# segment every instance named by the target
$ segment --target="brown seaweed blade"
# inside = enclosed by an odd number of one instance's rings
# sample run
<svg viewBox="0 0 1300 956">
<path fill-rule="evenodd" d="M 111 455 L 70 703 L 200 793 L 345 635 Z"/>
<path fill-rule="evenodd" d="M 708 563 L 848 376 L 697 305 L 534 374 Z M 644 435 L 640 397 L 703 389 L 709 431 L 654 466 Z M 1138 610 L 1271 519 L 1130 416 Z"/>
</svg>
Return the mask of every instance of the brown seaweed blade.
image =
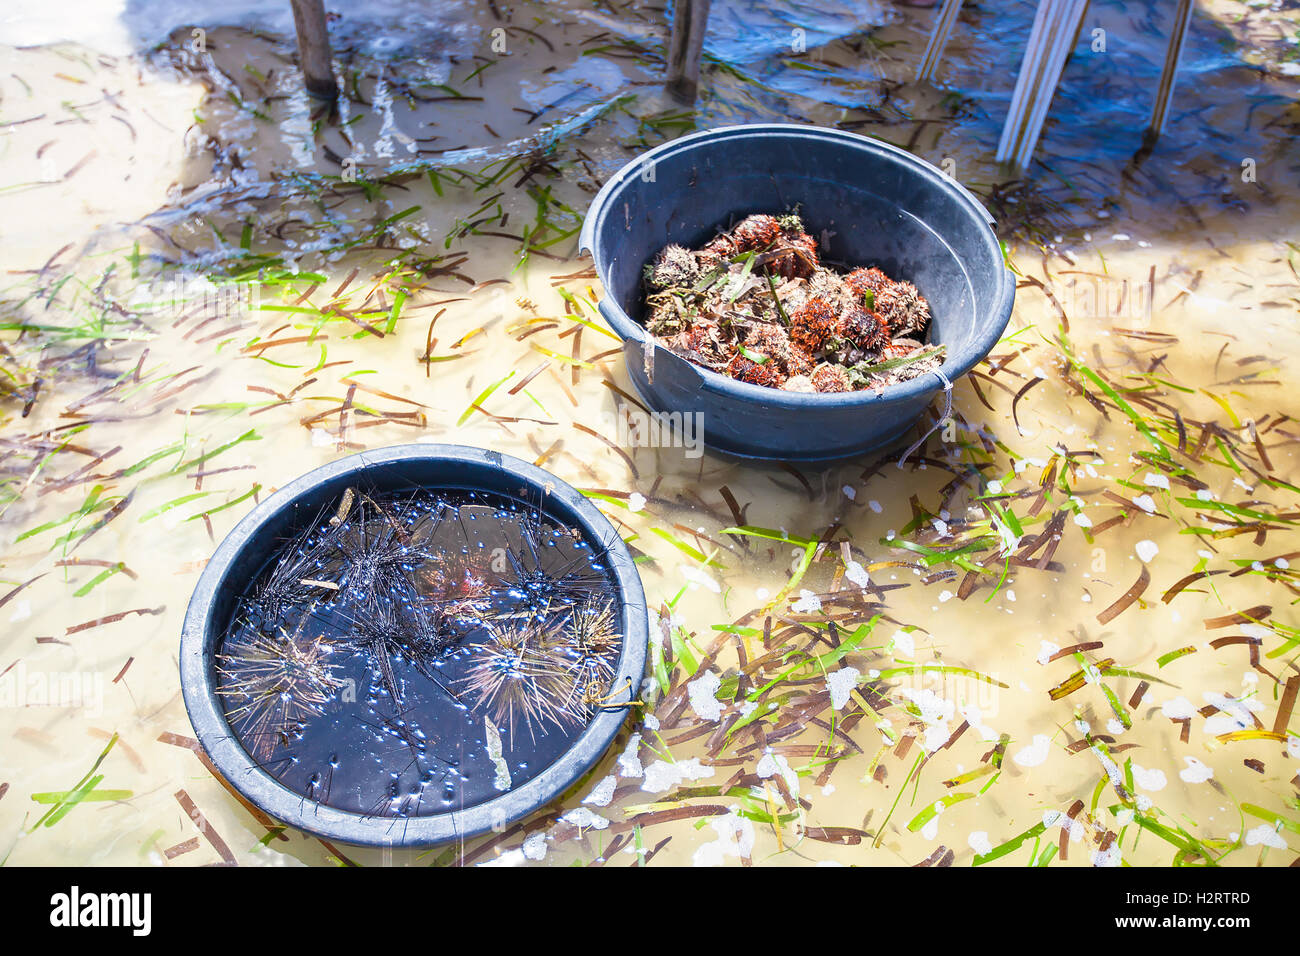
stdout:
<svg viewBox="0 0 1300 956">
<path fill-rule="evenodd" d="M 1151 577 L 1148 569 L 1144 564 L 1137 580 L 1131 585 L 1123 595 L 1110 606 L 1097 615 L 1098 623 L 1107 624 L 1130 607 L 1145 591 L 1150 583 Z"/>
</svg>

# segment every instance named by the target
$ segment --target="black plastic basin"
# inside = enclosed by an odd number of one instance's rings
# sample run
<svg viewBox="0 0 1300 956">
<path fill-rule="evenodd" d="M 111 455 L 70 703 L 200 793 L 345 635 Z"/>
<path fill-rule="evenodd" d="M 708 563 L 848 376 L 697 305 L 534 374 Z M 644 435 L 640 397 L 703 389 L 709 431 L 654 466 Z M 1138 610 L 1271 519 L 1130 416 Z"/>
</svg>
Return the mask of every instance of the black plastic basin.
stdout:
<svg viewBox="0 0 1300 956">
<path fill-rule="evenodd" d="M 602 709 L 551 766 L 514 788 L 472 807 L 435 814 L 403 817 L 364 815 L 313 802 L 283 785 L 248 754 L 231 727 L 215 688 L 214 657 L 236 610 L 238 600 L 283 542 L 337 503 L 349 486 L 386 491 L 418 489 L 485 492 L 522 501 L 563 525 L 581 529 L 589 544 L 605 550 L 605 563 L 616 582 L 623 623 L 623 643 L 611 688 L 630 685 L 638 693 L 645 665 L 648 625 L 644 591 L 632 557 L 610 522 L 580 493 L 545 470 L 498 452 L 457 445 L 414 444 L 356 454 L 325 465 L 280 488 L 245 517 L 222 542 L 200 576 L 185 617 L 180 647 L 180 673 L 185 704 L 196 736 L 219 773 L 246 798 L 274 818 L 299 829 L 352 844 L 378 846 L 420 846 L 475 835 L 525 817 L 560 795 L 590 769 L 608 748 L 627 716 L 627 708 Z"/>
<path fill-rule="evenodd" d="M 776 124 L 729 127 L 689 135 L 653 149 L 624 167 L 604 185 L 586 214 L 580 247 L 590 251 L 605 293 L 599 308 L 611 328 L 622 338 L 629 375 L 643 399 L 657 411 L 698 414 L 705 445 L 742 457 L 810 461 L 848 457 L 893 443 L 903 437 L 946 380 L 955 381 L 985 357 L 1001 337 L 1012 311 L 1015 287 L 987 212 L 963 186 L 930 164 L 900 149 L 850 133 L 816 127 Z M 877 265 L 893 278 L 912 281 L 931 304 L 930 341 L 947 347 L 942 371 L 877 391 L 828 394 L 787 392 L 737 381 L 695 365 L 656 344 L 643 326 L 642 268 L 668 242 L 696 247 L 744 215 L 758 212 L 783 213 L 797 204 L 807 230 L 817 238 L 823 261 L 848 266 Z"/>
</svg>

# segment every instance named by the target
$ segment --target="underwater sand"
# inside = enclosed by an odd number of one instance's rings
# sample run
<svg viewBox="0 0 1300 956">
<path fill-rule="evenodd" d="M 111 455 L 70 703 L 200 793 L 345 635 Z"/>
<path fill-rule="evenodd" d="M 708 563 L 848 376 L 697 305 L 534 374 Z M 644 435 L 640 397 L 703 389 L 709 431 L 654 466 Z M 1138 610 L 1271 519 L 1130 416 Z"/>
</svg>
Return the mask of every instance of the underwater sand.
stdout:
<svg viewBox="0 0 1300 956">
<path fill-rule="evenodd" d="M 663 14 L 636 6 L 518 5 L 509 50 L 473 80 L 497 24 L 486 5 L 452 39 L 461 62 L 354 44 L 337 57 L 356 71 L 360 100 L 318 134 L 280 40 L 231 26 L 206 30 L 211 61 L 192 57 L 183 23 L 150 59 L 110 59 L 77 46 L 3 50 L 1 242 L 6 270 L 0 594 L 0 856 L 15 864 L 613 863 L 1066 865 L 1291 864 L 1299 848 L 1300 724 L 1294 716 L 1297 476 L 1294 377 L 1299 350 L 1294 16 L 1221 1 L 1196 13 L 1168 131 L 1148 157 L 1133 163 L 1161 60 L 1161 23 L 1145 4 L 1096 4 L 1054 104 L 1029 179 L 1013 179 L 990 164 L 1033 7 L 964 13 L 932 90 L 910 83 L 933 14 L 896 7 L 716 4 L 703 97 L 693 113 L 658 93 Z M 537 462 L 591 495 L 640 556 L 655 637 L 644 709 L 588 778 L 545 812 L 502 833 L 431 851 L 362 851 L 283 831 L 236 801 L 197 756 L 179 692 L 175 652 L 187 598 L 214 545 L 264 494 L 341 453 L 409 441 L 481 444 Z M 1006 340 L 954 393 L 954 426 L 935 431 L 923 463 L 868 458 L 820 470 L 736 463 L 689 447 L 617 447 L 616 405 L 630 389 L 616 341 L 603 330 L 575 233 L 594 188 L 639 151 L 692 128 L 782 119 L 839 126 L 892 141 L 952 170 L 995 214 L 1022 282 Z M 239 261 L 262 268 L 262 282 L 234 293 L 174 281 L 164 261 L 203 270 Z M 90 795 L 46 825 L 109 744 Z M 419 161 L 441 167 L 379 185 L 381 171 Z M 1104 54 L 1089 47 L 1094 18 L 1110 39 Z M 1080 362 L 1143 420 L 1144 433 Z M 807 53 L 791 53 L 792 29 L 804 30 Z M 743 524 L 787 540 L 724 531 Z M 341 179 L 349 156 L 364 183 Z"/>
</svg>

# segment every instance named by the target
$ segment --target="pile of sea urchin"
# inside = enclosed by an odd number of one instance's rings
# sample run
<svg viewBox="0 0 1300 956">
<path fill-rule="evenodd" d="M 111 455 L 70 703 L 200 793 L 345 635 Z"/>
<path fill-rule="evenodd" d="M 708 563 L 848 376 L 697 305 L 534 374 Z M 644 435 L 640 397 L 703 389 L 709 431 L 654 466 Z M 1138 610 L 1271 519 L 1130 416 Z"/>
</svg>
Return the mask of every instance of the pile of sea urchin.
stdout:
<svg viewBox="0 0 1300 956">
<path fill-rule="evenodd" d="M 842 392 L 883 388 L 940 368 L 944 347 L 923 344 L 930 317 L 929 305 L 912 283 L 892 279 L 878 268 L 858 268 L 844 274 L 821 264 L 815 239 L 805 231 L 799 216 L 754 214 L 694 251 L 675 244 L 664 247 L 645 268 L 647 328 L 669 350 L 697 364 L 743 382 L 797 392 Z"/>
</svg>

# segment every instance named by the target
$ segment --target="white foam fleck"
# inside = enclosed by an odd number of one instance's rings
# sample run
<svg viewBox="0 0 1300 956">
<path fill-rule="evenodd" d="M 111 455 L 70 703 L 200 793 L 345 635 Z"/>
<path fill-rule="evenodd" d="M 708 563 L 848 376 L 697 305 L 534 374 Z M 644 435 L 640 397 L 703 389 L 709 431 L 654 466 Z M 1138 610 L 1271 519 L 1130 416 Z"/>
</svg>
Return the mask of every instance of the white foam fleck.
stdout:
<svg viewBox="0 0 1300 956">
<path fill-rule="evenodd" d="M 1115 840 L 1107 850 L 1092 850 L 1091 855 L 1091 862 L 1094 867 L 1107 868 L 1118 867 L 1122 866 L 1122 856 L 1118 840 Z"/>
<path fill-rule="evenodd" d="M 1045 762 L 1049 754 L 1051 741 L 1047 735 L 1039 734 L 1034 736 L 1032 743 L 1022 748 L 1013 755 L 1013 759 L 1016 764 L 1023 767 L 1032 767 L 1040 765 Z"/>
<path fill-rule="evenodd" d="M 843 494 L 851 501 L 856 499 L 856 491 L 851 485 L 846 485 L 842 487 Z"/>
<path fill-rule="evenodd" d="M 1214 777 L 1212 768 L 1193 757 L 1185 756 L 1184 761 L 1188 766 L 1179 772 L 1179 776 L 1184 782 L 1194 784 L 1205 783 Z"/>
<path fill-rule="evenodd" d="M 1144 476 L 1143 482 L 1145 486 L 1169 490 L 1170 484 L 1167 476 L 1158 473 L 1150 472 Z"/>
<path fill-rule="evenodd" d="M 791 766 L 786 757 L 778 754 L 766 753 L 758 762 L 755 767 L 756 774 L 762 778 L 768 778 L 779 774 L 785 782 L 792 797 L 797 799 L 800 791 L 799 786 L 798 774 Z"/>
<path fill-rule="evenodd" d="M 1135 548 L 1135 552 L 1139 559 L 1145 563 L 1150 562 L 1159 551 L 1158 545 L 1149 539 L 1145 539 L 1138 542 Z"/>
<path fill-rule="evenodd" d="M 1263 823 L 1247 831 L 1245 835 L 1245 842 L 1247 846 L 1260 845 L 1284 850 L 1288 848 L 1286 841 L 1282 838 L 1274 825 L 1267 823 Z"/>
<path fill-rule="evenodd" d="M 724 703 L 716 698 L 716 693 L 721 685 L 721 676 L 712 671 L 705 671 L 695 680 L 690 682 L 687 687 L 691 708 L 700 719 L 713 722 L 720 720 L 724 709 Z"/>
<path fill-rule="evenodd" d="M 519 849 L 513 849 L 503 853 L 496 858 L 478 863 L 476 867 L 510 867 L 522 865 L 526 859 L 524 853 Z"/>
<path fill-rule="evenodd" d="M 634 513 L 640 512 L 646 507 L 647 500 L 640 492 L 633 492 L 628 499 L 628 510 Z"/>
<path fill-rule="evenodd" d="M 716 594 L 721 594 L 721 586 L 711 575 L 692 565 L 679 565 L 679 571 L 686 579 L 692 589 L 704 587 Z"/>
<path fill-rule="evenodd" d="M 656 760 L 645 768 L 644 779 L 641 789 L 646 792 L 661 793 L 687 780 L 698 780 L 712 777 L 715 772 L 713 767 L 703 765 L 698 757 L 672 763 L 661 760 Z"/>
<path fill-rule="evenodd" d="M 1052 656 L 1056 654 L 1060 649 L 1059 645 L 1047 640 L 1041 640 L 1039 653 L 1036 660 L 1041 665 L 1045 665 L 1049 663 Z"/>
<path fill-rule="evenodd" d="M 641 742 L 641 734 L 633 734 L 626 748 L 616 761 L 619 775 L 630 778 L 641 778 L 644 772 L 638 753 Z"/>
<path fill-rule="evenodd" d="M 593 787 L 590 793 L 582 802 L 584 804 L 602 807 L 609 805 L 614 795 L 616 784 L 616 777 L 612 774 L 605 777 Z"/>
<path fill-rule="evenodd" d="M 963 702 L 958 705 L 958 711 L 971 729 L 980 734 L 982 740 L 988 742 L 998 740 L 1000 735 L 995 730 L 984 723 L 982 710 L 977 704 Z"/>
<path fill-rule="evenodd" d="M 862 564 L 855 560 L 850 560 L 845 566 L 845 577 L 852 583 L 860 588 L 866 588 L 870 583 L 870 578 L 869 573 Z"/>
<path fill-rule="evenodd" d="M 936 752 L 947 742 L 950 736 L 948 721 L 953 716 L 955 709 L 953 702 L 938 695 L 928 688 L 917 690 L 913 688 L 904 688 L 899 692 L 915 704 L 923 721 L 927 725 L 925 737 L 921 742 L 923 749 L 930 753 Z"/>
<path fill-rule="evenodd" d="M 540 861 L 546 857 L 547 848 L 545 832 L 541 830 L 537 830 L 528 835 L 523 842 L 521 849 L 523 855 L 527 860 Z"/>
<path fill-rule="evenodd" d="M 861 672 L 850 666 L 844 666 L 832 672 L 827 675 L 826 685 L 831 697 L 831 705 L 834 710 L 840 710 L 849 702 L 851 693 L 856 688 Z"/>
<path fill-rule="evenodd" d="M 578 807 L 560 817 L 561 821 L 572 824 L 582 830 L 588 829 L 603 830 L 609 826 L 610 820 L 584 807 Z"/>
<path fill-rule="evenodd" d="M 741 817 L 733 810 L 728 813 L 714 817 L 708 822 L 719 836 L 716 840 L 700 845 L 692 856 L 692 865 L 697 866 L 715 867 L 722 865 L 727 857 L 748 858 L 752 852 L 755 839 L 753 825 L 749 819 Z"/>
<path fill-rule="evenodd" d="M 1057 809 L 1049 809 L 1043 813 L 1042 822 L 1045 828 L 1060 827 L 1067 832 L 1071 843 L 1081 842 L 1085 834 L 1083 824 L 1077 819 L 1072 818 L 1067 814 Z"/>
<path fill-rule="evenodd" d="M 1133 503 L 1148 514 L 1155 514 L 1156 507 L 1155 502 L 1149 494 L 1143 494 L 1133 498 Z"/>
<path fill-rule="evenodd" d="M 822 608 L 821 600 L 816 593 L 806 589 L 801 589 L 799 598 L 790 606 L 795 613 L 812 614 L 820 612 Z"/>
<path fill-rule="evenodd" d="M 1218 710 L 1206 718 L 1203 731 L 1208 737 L 1252 728 L 1256 724 L 1251 713 L 1263 710 L 1263 705 L 1253 698 L 1238 699 L 1214 692 L 1203 692 L 1203 698 Z"/>
<path fill-rule="evenodd" d="M 993 847 L 986 831 L 974 831 L 968 835 L 968 844 L 977 855 L 986 855 L 992 852 Z"/>
<path fill-rule="evenodd" d="M 1136 763 L 1131 764 L 1135 786 L 1150 792 L 1157 792 L 1165 788 L 1167 781 L 1165 773 L 1159 769 L 1148 769 L 1142 767 Z"/>
</svg>

